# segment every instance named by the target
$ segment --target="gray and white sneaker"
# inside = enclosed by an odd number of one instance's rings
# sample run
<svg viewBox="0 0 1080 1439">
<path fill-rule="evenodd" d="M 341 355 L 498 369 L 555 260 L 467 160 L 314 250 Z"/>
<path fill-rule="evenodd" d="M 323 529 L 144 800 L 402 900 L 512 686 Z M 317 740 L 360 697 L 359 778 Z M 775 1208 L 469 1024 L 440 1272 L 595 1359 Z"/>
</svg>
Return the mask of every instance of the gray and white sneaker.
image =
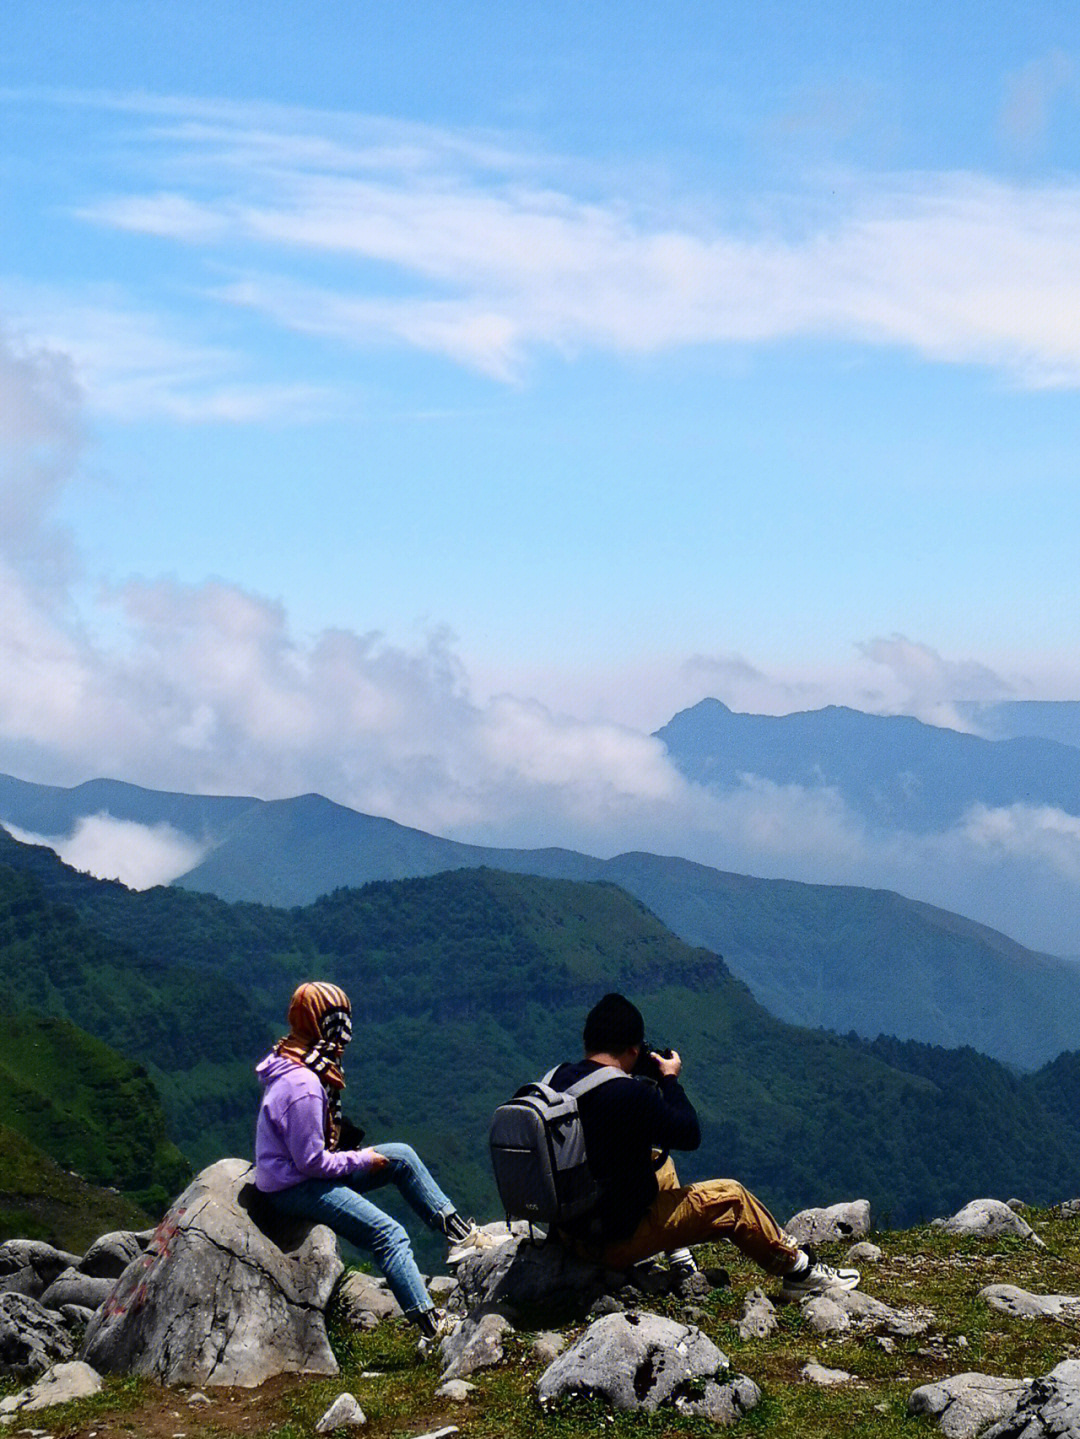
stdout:
<svg viewBox="0 0 1080 1439">
<path fill-rule="evenodd" d="M 488 1233 L 472 1222 L 467 1232 L 459 1238 L 451 1238 L 446 1262 L 448 1266 L 456 1265 L 466 1258 L 482 1250 L 493 1248 L 505 1242 L 502 1238 Z"/>
<path fill-rule="evenodd" d="M 443 1339 L 454 1333 L 461 1323 L 460 1318 L 451 1315 L 443 1308 L 433 1308 L 419 1315 L 415 1321 L 416 1326 L 420 1333 L 417 1352 L 424 1357 L 440 1344 Z"/>
<path fill-rule="evenodd" d="M 783 1276 L 782 1292 L 785 1297 L 799 1299 L 826 1293 L 831 1289 L 854 1290 L 860 1282 L 860 1271 L 852 1268 L 835 1268 L 820 1261 L 813 1250 L 806 1249 L 807 1265 L 795 1272 L 789 1272 Z"/>
</svg>

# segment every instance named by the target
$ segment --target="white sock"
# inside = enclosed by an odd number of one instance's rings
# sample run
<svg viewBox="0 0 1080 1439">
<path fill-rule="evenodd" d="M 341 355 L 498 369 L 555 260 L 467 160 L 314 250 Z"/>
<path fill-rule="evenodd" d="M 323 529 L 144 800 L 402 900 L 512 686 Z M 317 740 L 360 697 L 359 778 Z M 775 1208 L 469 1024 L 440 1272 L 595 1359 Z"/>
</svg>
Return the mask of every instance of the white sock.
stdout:
<svg viewBox="0 0 1080 1439">
<path fill-rule="evenodd" d="M 788 1273 L 792 1275 L 796 1275 L 805 1272 L 809 1266 L 809 1257 L 804 1250 L 799 1249 L 797 1260 Z"/>
</svg>

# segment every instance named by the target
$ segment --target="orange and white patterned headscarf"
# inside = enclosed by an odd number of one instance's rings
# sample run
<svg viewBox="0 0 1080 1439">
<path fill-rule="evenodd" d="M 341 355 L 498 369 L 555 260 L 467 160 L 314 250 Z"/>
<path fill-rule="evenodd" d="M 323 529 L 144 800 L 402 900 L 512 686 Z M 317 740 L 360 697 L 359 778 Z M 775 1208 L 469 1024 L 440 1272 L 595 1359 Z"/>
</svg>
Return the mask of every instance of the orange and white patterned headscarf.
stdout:
<svg viewBox="0 0 1080 1439">
<path fill-rule="evenodd" d="M 352 1035 L 351 1004 L 346 993 L 338 986 L 324 981 L 309 981 L 300 985 L 293 994 L 288 1011 L 289 1034 L 280 1040 L 275 1047 L 276 1054 L 313 1069 L 327 1089 L 340 1091 L 346 1085 L 340 1066 L 341 1056 Z"/>
</svg>

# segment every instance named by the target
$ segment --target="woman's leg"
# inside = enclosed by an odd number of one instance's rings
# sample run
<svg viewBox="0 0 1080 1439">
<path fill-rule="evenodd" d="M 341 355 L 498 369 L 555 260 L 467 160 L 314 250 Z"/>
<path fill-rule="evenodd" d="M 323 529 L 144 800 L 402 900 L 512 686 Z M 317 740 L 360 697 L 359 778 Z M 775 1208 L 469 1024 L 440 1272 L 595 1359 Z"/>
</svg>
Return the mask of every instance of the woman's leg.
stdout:
<svg viewBox="0 0 1080 1439">
<path fill-rule="evenodd" d="M 410 1206 L 428 1226 L 444 1232 L 444 1224 L 439 1222 L 456 1213 L 456 1206 L 441 1189 L 411 1146 L 397 1143 L 386 1143 L 371 1146 L 390 1161 L 384 1168 L 351 1177 L 350 1183 L 357 1192 L 365 1193 L 372 1189 L 391 1183 L 397 1187 Z"/>
<path fill-rule="evenodd" d="M 402 1226 L 350 1186 L 326 1181 L 310 1180 L 285 1190 L 264 1195 L 271 1205 L 287 1214 L 309 1218 L 325 1224 L 357 1247 L 371 1253 L 385 1276 L 389 1287 L 406 1315 L 413 1320 L 434 1307 L 414 1259 L 408 1235 Z"/>
</svg>

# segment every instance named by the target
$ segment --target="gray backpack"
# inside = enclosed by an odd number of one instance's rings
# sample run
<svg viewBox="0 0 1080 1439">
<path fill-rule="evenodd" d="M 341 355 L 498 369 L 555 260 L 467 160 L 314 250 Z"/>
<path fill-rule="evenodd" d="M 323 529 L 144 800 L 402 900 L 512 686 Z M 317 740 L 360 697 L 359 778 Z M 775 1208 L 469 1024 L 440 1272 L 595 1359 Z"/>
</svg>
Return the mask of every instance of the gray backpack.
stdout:
<svg viewBox="0 0 1080 1439">
<path fill-rule="evenodd" d="M 525 1085 L 495 1111 L 490 1128 L 489 1143 L 495 1180 L 508 1221 L 517 1218 L 558 1227 L 589 1212 L 598 1202 L 600 1190 L 588 1166 L 577 1098 L 609 1080 L 628 1078 L 622 1070 L 606 1065 L 563 1091 L 552 1088 L 553 1068 L 540 1081 Z"/>
</svg>

